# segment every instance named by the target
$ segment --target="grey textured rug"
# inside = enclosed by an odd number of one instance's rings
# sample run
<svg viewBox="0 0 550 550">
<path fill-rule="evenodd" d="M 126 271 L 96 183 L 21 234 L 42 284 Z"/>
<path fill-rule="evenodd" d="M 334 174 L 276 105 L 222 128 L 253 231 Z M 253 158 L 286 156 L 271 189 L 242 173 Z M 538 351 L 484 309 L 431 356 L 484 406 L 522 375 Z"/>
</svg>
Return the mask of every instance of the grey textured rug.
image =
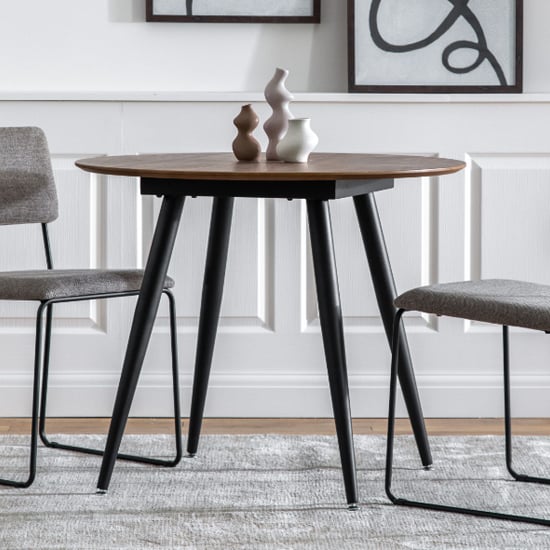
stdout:
<svg viewBox="0 0 550 550">
<path fill-rule="evenodd" d="M 111 549 L 169 548 L 223 550 L 232 549 L 367 549 L 550 548 L 550 528 L 397 507 L 388 503 L 383 490 L 385 438 L 377 436 L 356 436 L 356 443 L 361 509 L 355 513 L 346 510 L 336 440 L 327 436 L 204 436 L 197 458 L 184 460 L 175 470 L 118 462 L 108 495 L 95 495 L 99 458 L 40 448 L 38 479 L 29 490 L 0 488 L 0 546 L 1 550 L 46 548 Z M 503 467 L 502 437 L 436 437 L 431 440 L 437 467 L 430 472 L 421 471 L 411 437 L 399 438 L 395 489 L 401 495 L 438 499 L 441 495 L 458 504 L 479 505 L 550 517 L 550 488 L 511 482 Z M 17 465 L 26 457 L 28 438 L 20 436 L 0 436 L 0 474 L 11 475 L 22 472 Z M 549 438 L 517 438 L 518 469 L 535 468 L 550 458 Z M 142 453 L 152 449 L 161 454 L 171 443 L 169 436 L 126 436 L 124 449 Z M 103 440 L 100 436 L 71 437 L 80 444 L 101 445 Z"/>
</svg>

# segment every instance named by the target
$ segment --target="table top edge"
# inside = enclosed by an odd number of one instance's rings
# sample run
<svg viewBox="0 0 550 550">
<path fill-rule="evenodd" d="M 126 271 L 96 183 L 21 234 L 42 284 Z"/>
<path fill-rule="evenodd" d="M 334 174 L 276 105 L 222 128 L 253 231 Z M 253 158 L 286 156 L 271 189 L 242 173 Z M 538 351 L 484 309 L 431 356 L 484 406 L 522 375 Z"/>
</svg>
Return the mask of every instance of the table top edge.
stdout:
<svg viewBox="0 0 550 550">
<path fill-rule="evenodd" d="M 424 156 L 332 153 L 328 154 L 318 153 L 312 156 L 313 162 L 309 164 L 297 164 L 276 162 L 240 163 L 232 159 L 231 155 L 223 153 L 203 154 L 126 155 L 85 158 L 76 161 L 75 165 L 85 171 L 105 175 L 159 179 L 190 180 L 265 181 L 326 181 L 349 180 L 386 179 L 416 177 L 433 177 L 455 173 L 465 168 L 467 163 L 458 160 Z M 150 160 L 155 164 L 165 160 L 172 162 L 179 159 L 192 161 L 198 158 L 207 161 L 211 159 L 221 165 L 221 169 L 216 166 L 202 167 L 192 166 L 188 168 L 161 167 L 145 164 Z M 382 162 L 385 166 L 368 168 L 368 163 Z M 401 165 L 393 168 L 385 165 L 394 161 Z"/>
</svg>

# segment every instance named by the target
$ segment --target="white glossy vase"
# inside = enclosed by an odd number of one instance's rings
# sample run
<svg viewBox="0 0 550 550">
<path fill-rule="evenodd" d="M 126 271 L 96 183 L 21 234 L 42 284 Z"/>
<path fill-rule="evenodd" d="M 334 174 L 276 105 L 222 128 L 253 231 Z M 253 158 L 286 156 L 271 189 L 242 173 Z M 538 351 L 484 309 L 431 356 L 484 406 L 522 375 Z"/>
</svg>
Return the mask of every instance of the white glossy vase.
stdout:
<svg viewBox="0 0 550 550">
<path fill-rule="evenodd" d="M 310 154 L 315 148 L 319 141 L 318 137 L 311 128 L 310 122 L 310 118 L 296 118 L 288 121 L 288 131 L 277 145 L 276 149 L 279 159 L 286 162 L 301 163 L 306 163 Z"/>
<path fill-rule="evenodd" d="M 268 138 L 268 145 L 266 151 L 266 160 L 279 160 L 276 150 L 277 145 L 286 132 L 288 127 L 288 120 L 293 117 L 289 109 L 289 103 L 293 98 L 292 94 L 286 89 L 285 84 L 286 79 L 289 73 L 288 70 L 277 68 L 274 75 L 265 87 L 264 94 L 267 102 L 273 110 L 272 114 L 263 126 Z"/>
</svg>

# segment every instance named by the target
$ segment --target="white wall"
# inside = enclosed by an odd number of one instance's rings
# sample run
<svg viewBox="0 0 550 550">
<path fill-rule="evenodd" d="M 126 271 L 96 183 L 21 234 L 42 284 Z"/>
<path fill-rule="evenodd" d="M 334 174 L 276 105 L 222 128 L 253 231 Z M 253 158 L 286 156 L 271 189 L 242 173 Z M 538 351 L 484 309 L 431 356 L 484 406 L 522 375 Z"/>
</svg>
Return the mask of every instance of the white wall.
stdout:
<svg viewBox="0 0 550 550">
<path fill-rule="evenodd" d="M 151 199 L 142 200 L 132 179 L 92 177 L 74 168 L 74 159 L 89 155 L 168 151 L 228 150 L 235 131 L 231 121 L 243 102 L 253 102 L 262 120 L 269 115 L 260 92 L 276 64 L 290 68 L 289 87 L 295 92 L 294 115 L 311 116 L 320 140 L 319 150 L 431 154 L 467 160 L 469 169 L 448 178 L 401 181 L 396 190 L 378 195 L 399 291 L 424 282 L 502 275 L 550 283 L 549 240 L 550 143 L 547 129 L 550 118 L 550 73 L 546 22 L 550 17 L 550 1 L 526 0 L 525 94 L 518 96 L 378 96 L 338 93 L 346 90 L 346 26 L 342 1 L 324 2 L 321 26 L 144 24 L 142 0 L 20 0 L 3 4 L 0 22 L 0 125 L 41 125 L 48 135 L 61 198 L 62 215 L 52 228 L 57 266 L 141 266 L 157 207 Z M 298 202 L 241 200 L 237 205 L 222 317 L 206 413 L 218 416 L 320 416 L 332 414 L 316 311 L 303 205 Z M 501 416 L 499 331 L 450 319 L 437 321 L 416 316 L 408 320 L 410 339 L 428 416 Z M 52 413 L 58 415 L 110 415 L 133 305 L 118 303 L 106 307 L 60 306 L 53 352 Z M 349 201 L 340 201 L 332 208 L 346 330 L 353 413 L 358 416 L 385 416 L 389 354 L 372 293 L 363 252 Z M 178 321 L 184 412 L 188 408 L 209 201 L 197 199 L 185 205 L 182 231 L 170 270 L 177 280 Z M 33 316 L 31 308 L 0 304 L 0 416 L 29 414 Z M 514 330 L 512 354 L 518 415 L 547 415 L 550 352 L 547 337 Z M 133 415 L 170 415 L 166 318 L 162 318 L 155 334 Z M 30 227 L 0 231 L 0 268 L 36 266 L 39 238 Z"/>
<path fill-rule="evenodd" d="M 145 23 L 144 0 L 18 0 L 14 2 L 3 1 L 0 22 L 0 54 L 3 75 L 0 86 L 4 90 L 222 90 L 262 90 L 276 66 L 288 67 L 292 72 L 290 84 L 295 91 L 345 91 L 346 71 L 345 2 L 337 1 L 325 2 L 322 25 L 198 24 Z"/>
<path fill-rule="evenodd" d="M 290 69 L 289 88 L 297 92 L 345 92 L 347 88 L 347 71 L 346 0 L 323 0 L 321 25 L 144 23 L 144 0 L 2 0 L 0 23 L 0 91 L 52 90 L 105 91 L 261 91 L 276 65 Z M 525 92 L 550 92 L 550 67 L 548 22 L 550 18 L 550 3 L 546 0 L 525 0 Z"/>
</svg>

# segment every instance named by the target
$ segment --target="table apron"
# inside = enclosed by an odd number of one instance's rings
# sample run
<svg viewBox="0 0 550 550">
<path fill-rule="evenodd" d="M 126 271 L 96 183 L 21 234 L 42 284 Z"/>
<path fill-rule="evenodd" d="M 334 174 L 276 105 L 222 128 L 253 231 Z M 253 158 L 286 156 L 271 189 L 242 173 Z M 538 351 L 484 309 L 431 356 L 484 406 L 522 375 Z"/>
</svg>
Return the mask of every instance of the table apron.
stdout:
<svg viewBox="0 0 550 550">
<path fill-rule="evenodd" d="M 233 197 L 276 198 L 318 200 L 330 200 L 360 195 L 387 189 L 394 188 L 394 180 L 390 178 L 378 179 L 336 180 L 282 180 L 277 181 L 263 180 L 190 180 L 142 177 L 140 183 L 141 194 L 162 196 L 173 195 L 179 195 L 195 197 L 200 196 Z"/>
</svg>

